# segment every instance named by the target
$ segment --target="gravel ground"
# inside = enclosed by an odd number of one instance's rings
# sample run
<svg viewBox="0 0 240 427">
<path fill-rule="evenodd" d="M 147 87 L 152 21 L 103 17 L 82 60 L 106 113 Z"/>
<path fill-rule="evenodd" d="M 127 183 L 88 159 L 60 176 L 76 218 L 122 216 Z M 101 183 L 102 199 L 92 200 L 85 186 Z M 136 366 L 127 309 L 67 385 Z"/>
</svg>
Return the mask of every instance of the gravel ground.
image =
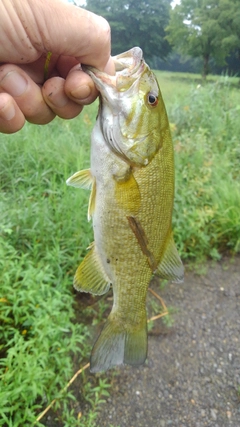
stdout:
<svg viewBox="0 0 240 427">
<path fill-rule="evenodd" d="M 164 327 L 161 320 L 156 321 L 154 328 L 149 337 L 148 362 L 141 368 L 121 367 L 118 375 L 114 376 L 110 370 L 106 376 L 112 378 L 113 386 L 108 403 L 102 405 L 97 422 L 97 427 L 206 427 L 240 427 L 240 260 L 238 256 L 235 260 L 225 259 L 218 263 L 208 265 L 206 274 L 200 276 L 187 271 L 184 284 L 170 284 L 160 293 L 168 307 L 173 305 L 177 310 L 174 316 L 175 322 L 170 331 Z M 156 281 L 150 286 L 159 292 Z"/>
</svg>

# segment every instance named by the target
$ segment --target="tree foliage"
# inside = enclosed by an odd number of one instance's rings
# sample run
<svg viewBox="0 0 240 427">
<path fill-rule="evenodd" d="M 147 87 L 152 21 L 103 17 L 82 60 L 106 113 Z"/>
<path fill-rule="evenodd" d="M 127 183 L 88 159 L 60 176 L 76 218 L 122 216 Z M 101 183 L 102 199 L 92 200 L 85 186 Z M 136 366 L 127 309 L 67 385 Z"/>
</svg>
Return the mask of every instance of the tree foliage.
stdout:
<svg viewBox="0 0 240 427">
<path fill-rule="evenodd" d="M 220 0 L 219 9 L 220 7 L 219 19 L 219 23 L 224 30 L 226 34 L 222 41 L 222 45 L 224 50 L 226 50 L 230 53 L 234 51 L 240 60 L 240 0 Z"/>
<path fill-rule="evenodd" d="M 167 25 L 169 21 L 170 6 L 171 0 L 87 0 L 86 8 L 91 11 L 100 15 L 106 18 L 110 24 L 112 33 L 112 53 L 117 54 L 127 50 L 134 46 L 139 46 L 143 49 L 144 57 L 149 61 L 154 55 L 165 59 L 171 49 L 169 43 L 165 38 L 166 34 L 164 29 Z"/>
<path fill-rule="evenodd" d="M 228 16 L 228 20 L 226 20 L 226 13 L 228 8 L 227 4 L 231 5 L 240 1 L 238 0 L 182 0 L 180 5 L 178 5 L 170 12 L 170 21 L 166 30 L 168 34 L 167 38 L 181 53 L 189 55 L 193 57 L 203 57 L 203 75 L 205 78 L 209 71 L 209 60 L 212 56 L 218 64 L 223 64 L 226 57 L 229 52 L 230 46 L 232 47 L 236 41 L 236 36 L 230 35 L 229 22 L 233 20 L 234 16 Z"/>
</svg>

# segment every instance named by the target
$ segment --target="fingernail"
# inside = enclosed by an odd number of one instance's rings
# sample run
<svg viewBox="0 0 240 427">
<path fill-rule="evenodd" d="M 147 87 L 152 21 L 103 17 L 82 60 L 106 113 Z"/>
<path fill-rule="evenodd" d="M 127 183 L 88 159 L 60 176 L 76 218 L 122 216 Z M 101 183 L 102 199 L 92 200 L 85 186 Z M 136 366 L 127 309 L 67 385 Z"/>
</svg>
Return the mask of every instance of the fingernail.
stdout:
<svg viewBox="0 0 240 427">
<path fill-rule="evenodd" d="M 91 95 L 91 88 L 87 85 L 82 85 L 80 86 L 79 86 L 73 90 L 72 89 L 71 94 L 74 98 L 79 99 L 84 99 Z"/>
<path fill-rule="evenodd" d="M 28 83 L 27 81 L 22 75 L 15 71 L 10 71 L 12 72 L 7 73 L 5 77 L 1 80 L 0 84 L 1 88 L 14 97 L 16 97 L 22 95 L 26 90 Z"/>
<path fill-rule="evenodd" d="M 5 120 L 9 121 L 13 119 L 15 115 L 15 108 L 13 104 L 12 103 L 4 106 L 0 111 L 0 117 Z"/>
</svg>

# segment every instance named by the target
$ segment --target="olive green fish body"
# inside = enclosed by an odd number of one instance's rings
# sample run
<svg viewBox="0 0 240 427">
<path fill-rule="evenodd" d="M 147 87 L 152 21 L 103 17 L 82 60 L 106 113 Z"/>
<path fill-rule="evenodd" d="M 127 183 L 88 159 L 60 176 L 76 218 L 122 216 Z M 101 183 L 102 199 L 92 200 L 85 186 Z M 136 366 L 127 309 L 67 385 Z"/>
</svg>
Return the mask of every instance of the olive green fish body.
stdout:
<svg viewBox="0 0 240 427">
<path fill-rule="evenodd" d="M 178 281 L 182 280 L 183 268 L 173 241 L 171 227 L 174 191 L 174 171 L 172 142 L 166 113 L 156 79 L 143 60 L 139 48 L 135 48 L 130 51 L 116 57 L 116 65 L 123 68 L 117 75 L 117 81 L 89 67 L 89 73 L 93 78 L 101 94 L 100 108 L 98 118 L 92 134 L 91 153 L 91 167 L 89 171 L 81 171 L 68 180 L 69 185 L 92 188 L 89 205 L 89 217 L 92 217 L 95 241 L 86 257 L 80 265 L 75 276 L 75 287 L 80 290 L 97 294 L 104 294 L 112 283 L 114 299 L 112 311 L 93 349 L 91 359 L 91 371 L 95 372 L 105 370 L 115 365 L 124 363 L 139 365 L 145 361 L 147 352 L 146 294 L 151 277 L 156 272 L 162 277 Z"/>
</svg>

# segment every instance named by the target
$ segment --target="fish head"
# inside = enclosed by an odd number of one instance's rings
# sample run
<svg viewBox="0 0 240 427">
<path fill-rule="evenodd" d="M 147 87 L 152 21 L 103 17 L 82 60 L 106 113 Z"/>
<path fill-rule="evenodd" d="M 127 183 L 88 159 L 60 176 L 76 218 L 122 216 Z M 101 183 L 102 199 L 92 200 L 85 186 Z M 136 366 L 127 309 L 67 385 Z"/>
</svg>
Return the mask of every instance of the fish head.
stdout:
<svg viewBox="0 0 240 427">
<path fill-rule="evenodd" d="M 100 104 L 98 118 L 103 135 L 106 143 L 115 154 L 119 156 L 132 166 L 146 166 L 152 159 L 162 146 L 164 141 L 164 132 L 169 131 L 167 116 L 158 83 L 154 74 L 144 60 L 142 51 L 138 46 L 113 58 L 116 72 L 114 76 L 111 76 L 90 66 L 83 66 L 84 71 L 91 76 L 96 86 L 100 93 Z"/>
</svg>

